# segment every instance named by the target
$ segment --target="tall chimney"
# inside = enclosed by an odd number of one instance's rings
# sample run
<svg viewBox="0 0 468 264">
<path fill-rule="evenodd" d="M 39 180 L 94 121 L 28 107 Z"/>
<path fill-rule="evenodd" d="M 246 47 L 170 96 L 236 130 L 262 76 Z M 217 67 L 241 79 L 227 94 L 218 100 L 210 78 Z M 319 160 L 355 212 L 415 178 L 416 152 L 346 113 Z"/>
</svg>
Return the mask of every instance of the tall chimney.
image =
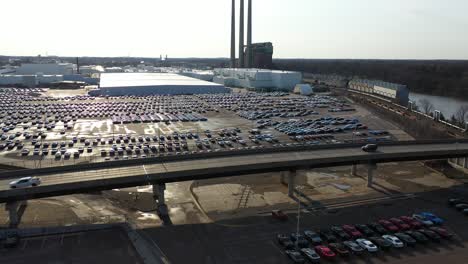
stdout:
<svg viewBox="0 0 468 264">
<path fill-rule="evenodd" d="M 240 0 L 240 19 L 239 38 L 239 63 L 238 67 L 240 68 L 244 68 L 244 0 Z"/>
<path fill-rule="evenodd" d="M 252 0 L 248 0 L 248 13 L 247 32 L 247 63 L 246 61 L 247 68 L 251 68 L 252 66 L 252 41 Z"/>
<path fill-rule="evenodd" d="M 231 68 L 235 68 L 236 66 L 236 60 L 235 47 L 236 43 L 235 38 L 235 0 L 232 0 L 232 8 L 231 27 Z"/>
<path fill-rule="evenodd" d="M 80 58 L 76 57 L 77 72 L 77 74 L 80 74 L 80 68 L 79 59 Z"/>
</svg>

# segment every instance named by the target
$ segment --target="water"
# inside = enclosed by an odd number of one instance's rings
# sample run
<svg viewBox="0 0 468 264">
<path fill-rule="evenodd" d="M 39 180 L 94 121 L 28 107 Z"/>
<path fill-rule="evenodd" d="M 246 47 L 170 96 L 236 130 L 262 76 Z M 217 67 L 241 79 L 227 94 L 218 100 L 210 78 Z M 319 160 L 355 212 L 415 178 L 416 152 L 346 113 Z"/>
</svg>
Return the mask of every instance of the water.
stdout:
<svg viewBox="0 0 468 264">
<path fill-rule="evenodd" d="M 419 100 L 426 99 L 434 105 L 434 109 L 442 112 L 447 119 L 454 115 L 462 105 L 468 105 L 468 101 L 460 100 L 455 98 L 439 96 L 430 95 L 411 92 L 409 96 L 411 101 L 415 101 L 419 106 Z"/>
</svg>

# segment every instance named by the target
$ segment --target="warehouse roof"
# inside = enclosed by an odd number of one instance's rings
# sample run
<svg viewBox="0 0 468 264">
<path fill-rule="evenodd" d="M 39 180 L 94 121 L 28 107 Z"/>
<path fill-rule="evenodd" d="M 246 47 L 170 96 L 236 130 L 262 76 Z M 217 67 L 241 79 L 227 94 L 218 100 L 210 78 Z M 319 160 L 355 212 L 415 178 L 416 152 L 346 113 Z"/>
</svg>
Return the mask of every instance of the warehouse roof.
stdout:
<svg viewBox="0 0 468 264">
<path fill-rule="evenodd" d="M 140 87 L 163 86 L 206 86 L 225 87 L 218 84 L 197 79 L 181 75 L 172 73 L 101 73 L 100 88 L 127 87 Z"/>
</svg>

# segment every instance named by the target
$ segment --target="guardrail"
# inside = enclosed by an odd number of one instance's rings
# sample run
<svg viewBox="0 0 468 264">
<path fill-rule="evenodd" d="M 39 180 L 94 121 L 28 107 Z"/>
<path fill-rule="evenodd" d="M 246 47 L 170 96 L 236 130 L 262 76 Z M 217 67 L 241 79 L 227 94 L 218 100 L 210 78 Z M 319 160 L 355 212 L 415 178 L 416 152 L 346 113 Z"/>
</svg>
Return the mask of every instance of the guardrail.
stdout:
<svg viewBox="0 0 468 264">
<path fill-rule="evenodd" d="M 142 165 L 190 160 L 216 158 L 235 156 L 250 155 L 274 153 L 284 152 L 305 151 L 313 151 L 330 149 L 353 148 L 361 147 L 363 143 L 348 143 L 344 144 L 312 145 L 278 147 L 272 148 L 250 149 L 230 151 L 232 150 L 206 153 L 197 153 L 186 155 L 165 156 L 144 158 L 127 160 L 109 161 L 95 163 L 71 165 L 56 167 L 51 167 L 35 169 L 28 169 L 9 171 L 0 173 L 0 178 L 11 178 L 15 177 L 37 175 L 62 172 L 81 171 L 101 169 L 125 167 Z M 448 139 L 446 140 L 424 140 L 408 141 L 382 142 L 378 145 L 385 146 L 413 145 L 430 144 L 445 144 L 468 143 L 468 139 Z"/>
</svg>

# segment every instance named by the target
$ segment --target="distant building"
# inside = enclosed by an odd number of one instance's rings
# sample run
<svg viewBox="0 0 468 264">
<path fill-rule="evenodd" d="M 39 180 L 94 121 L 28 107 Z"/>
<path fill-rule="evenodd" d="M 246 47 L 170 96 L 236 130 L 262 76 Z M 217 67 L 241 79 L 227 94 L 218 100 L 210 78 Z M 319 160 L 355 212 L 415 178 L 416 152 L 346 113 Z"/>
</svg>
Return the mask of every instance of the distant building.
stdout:
<svg viewBox="0 0 468 264">
<path fill-rule="evenodd" d="M 305 96 L 310 95 L 313 93 L 313 88 L 308 84 L 297 84 L 294 89 L 294 93 L 296 94 L 305 95 Z"/>
<path fill-rule="evenodd" d="M 264 43 L 253 43 L 251 47 L 252 60 L 252 64 L 253 62 L 252 68 L 268 69 L 273 69 L 273 46 L 271 42 L 266 42 Z M 247 53 L 248 55 L 247 49 L 244 53 L 245 57 L 245 61 L 247 61 Z"/>
<path fill-rule="evenodd" d="M 302 82 L 302 75 L 300 72 L 286 71 L 282 71 L 259 69 L 228 68 L 227 68 L 219 68 L 214 70 L 214 75 L 213 82 L 230 87 L 236 87 L 254 89 L 288 90 L 292 92 L 295 86 Z"/>
<path fill-rule="evenodd" d="M 105 72 L 108 73 L 120 73 L 124 72 L 124 69 L 120 67 L 107 67 L 106 69 L 105 67 Z"/>
<path fill-rule="evenodd" d="M 77 67 L 75 64 L 67 63 L 32 63 L 28 64 L 23 64 L 16 69 L 16 75 L 35 75 L 39 74 L 48 75 L 56 75 L 77 74 Z"/>
<path fill-rule="evenodd" d="M 348 87 L 349 89 L 380 96 L 387 98 L 403 106 L 407 106 L 409 101 L 409 90 L 406 85 L 391 83 L 382 81 L 374 80 L 358 79 L 354 79 L 348 82 Z"/>
<path fill-rule="evenodd" d="M 172 73 L 102 73 L 100 82 L 99 89 L 91 91 L 90 95 L 116 96 L 133 95 L 141 96 L 148 95 L 170 95 L 193 94 L 229 93 L 231 91 L 222 85 Z"/>
</svg>

